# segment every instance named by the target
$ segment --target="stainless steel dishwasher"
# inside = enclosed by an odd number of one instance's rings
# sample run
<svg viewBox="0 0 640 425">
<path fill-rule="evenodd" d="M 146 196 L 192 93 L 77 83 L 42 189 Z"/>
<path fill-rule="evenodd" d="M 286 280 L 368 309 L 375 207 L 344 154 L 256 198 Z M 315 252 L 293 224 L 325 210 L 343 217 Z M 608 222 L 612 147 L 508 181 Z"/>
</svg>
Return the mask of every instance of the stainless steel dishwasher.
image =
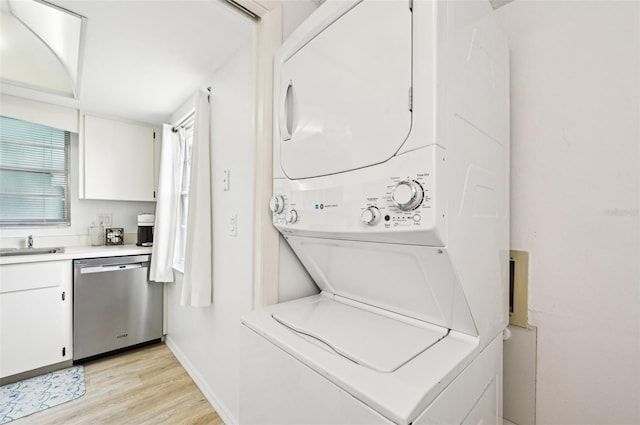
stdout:
<svg viewBox="0 0 640 425">
<path fill-rule="evenodd" d="M 162 284 L 148 281 L 150 255 L 129 256 L 74 260 L 73 322 L 74 326 L 74 341 L 73 358 L 75 362 L 113 351 L 156 340 L 162 338 L 163 291 Z"/>
</svg>

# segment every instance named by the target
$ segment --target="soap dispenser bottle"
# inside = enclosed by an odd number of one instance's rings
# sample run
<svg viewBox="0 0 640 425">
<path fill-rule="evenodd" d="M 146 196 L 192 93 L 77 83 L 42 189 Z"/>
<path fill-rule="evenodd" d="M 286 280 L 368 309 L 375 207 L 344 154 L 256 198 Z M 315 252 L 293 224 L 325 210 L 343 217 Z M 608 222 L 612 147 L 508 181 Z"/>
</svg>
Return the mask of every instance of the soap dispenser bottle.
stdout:
<svg viewBox="0 0 640 425">
<path fill-rule="evenodd" d="M 96 224 L 93 221 L 90 227 L 90 240 L 92 246 L 99 246 L 104 245 L 105 241 L 105 236 L 104 227 L 100 224 Z"/>
</svg>

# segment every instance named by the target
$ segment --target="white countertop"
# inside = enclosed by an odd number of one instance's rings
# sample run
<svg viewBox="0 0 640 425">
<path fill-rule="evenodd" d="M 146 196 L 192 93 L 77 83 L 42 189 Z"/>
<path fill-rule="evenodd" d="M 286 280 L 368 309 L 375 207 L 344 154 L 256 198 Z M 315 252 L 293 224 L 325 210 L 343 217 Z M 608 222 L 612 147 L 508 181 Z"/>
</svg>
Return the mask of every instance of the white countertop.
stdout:
<svg viewBox="0 0 640 425">
<path fill-rule="evenodd" d="M 36 254 L 8 256 L 0 257 L 0 265 L 7 264 L 11 264 L 35 262 L 62 260 L 70 260 L 84 258 L 95 258 L 147 254 L 151 254 L 153 247 L 140 247 L 133 244 L 128 245 L 98 246 L 80 246 L 64 247 L 64 252 L 52 254 Z"/>
</svg>

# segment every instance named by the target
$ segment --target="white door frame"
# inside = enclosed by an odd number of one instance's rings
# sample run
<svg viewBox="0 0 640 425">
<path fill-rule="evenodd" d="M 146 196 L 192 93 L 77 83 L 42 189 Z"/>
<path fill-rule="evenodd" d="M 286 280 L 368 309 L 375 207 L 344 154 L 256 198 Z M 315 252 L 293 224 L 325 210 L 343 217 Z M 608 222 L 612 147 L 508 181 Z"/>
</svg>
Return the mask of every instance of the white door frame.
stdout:
<svg viewBox="0 0 640 425">
<path fill-rule="evenodd" d="M 275 51 L 282 44 L 282 8 L 279 1 L 261 0 L 232 0 L 242 7 L 257 16 L 255 36 L 254 36 L 256 69 L 255 124 L 254 166 L 255 176 L 254 184 L 253 241 L 253 250 L 252 309 L 278 302 L 279 238 L 279 234 L 272 224 L 272 216 L 267 206 L 272 195 L 273 158 L 273 59 Z"/>
</svg>

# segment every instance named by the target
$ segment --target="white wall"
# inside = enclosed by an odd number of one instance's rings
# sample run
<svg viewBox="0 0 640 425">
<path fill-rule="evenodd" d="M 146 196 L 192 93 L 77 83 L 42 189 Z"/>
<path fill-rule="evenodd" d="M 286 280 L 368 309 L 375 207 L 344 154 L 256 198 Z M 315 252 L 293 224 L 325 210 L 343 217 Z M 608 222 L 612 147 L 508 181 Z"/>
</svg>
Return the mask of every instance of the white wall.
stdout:
<svg viewBox="0 0 640 425">
<path fill-rule="evenodd" d="M 167 343 L 226 423 L 238 423 L 239 405 L 239 343 L 240 317 L 251 310 L 252 302 L 253 239 L 252 226 L 253 208 L 267 208 L 267 206 L 253 206 L 254 152 L 254 91 L 255 85 L 253 45 L 248 42 L 214 74 L 209 82 L 213 89 L 212 151 L 214 159 L 213 184 L 214 223 L 213 270 L 213 306 L 206 308 L 180 307 L 179 302 L 183 276 L 178 274 L 175 284 L 168 284 L 168 330 Z M 281 283 L 285 288 L 285 297 L 298 297 L 317 290 L 304 271 L 293 253 L 285 246 L 280 249 Z M 283 3 L 283 30 L 286 36 L 316 8 L 316 2 L 305 1 Z M 229 217 L 238 215 L 238 233 L 235 238 L 228 234 Z M 231 190 L 225 192 L 222 187 L 222 169 L 230 169 Z M 183 107 L 176 113 L 176 117 L 184 111 Z"/>
<path fill-rule="evenodd" d="M 178 274 L 175 284 L 168 284 L 168 332 L 167 343 L 227 424 L 237 422 L 238 414 L 239 346 L 240 317 L 251 310 L 252 300 L 254 151 L 254 123 L 255 69 L 253 44 L 250 40 L 213 75 L 208 83 L 212 88 L 212 144 L 213 236 L 213 305 L 205 308 L 183 307 L 179 305 L 183 276 Z M 237 237 L 229 234 L 229 217 L 238 214 Z M 223 191 L 222 178 L 223 169 L 230 169 L 230 191 Z M 248 22 L 246 31 L 253 31 Z"/>
<path fill-rule="evenodd" d="M 536 411 L 538 424 L 640 424 L 640 308 L 639 231 L 640 3 L 633 1 L 533 1 L 517 0 L 498 11 L 510 35 L 512 92 L 512 203 L 511 248 L 530 252 L 529 300 L 530 322 L 538 327 Z"/>
</svg>

